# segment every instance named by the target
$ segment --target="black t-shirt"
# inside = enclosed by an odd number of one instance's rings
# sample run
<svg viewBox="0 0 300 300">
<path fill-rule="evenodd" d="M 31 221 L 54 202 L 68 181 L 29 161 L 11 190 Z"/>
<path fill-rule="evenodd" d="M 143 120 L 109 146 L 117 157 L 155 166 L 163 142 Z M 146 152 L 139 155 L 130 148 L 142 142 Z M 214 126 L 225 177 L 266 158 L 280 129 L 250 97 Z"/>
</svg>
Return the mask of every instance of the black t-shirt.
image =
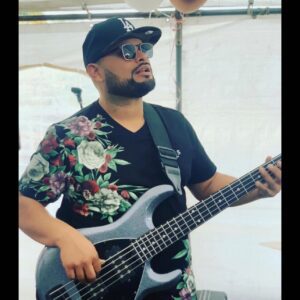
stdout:
<svg viewBox="0 0 300 300">
<path fill-rule="evenodd" d="M 38 148 L 31 158 L 30 163 L 20 181 L 20 191 L 24 195 L 37 200 L 44 205 L 57 200 L 63 194 L 62 206 L 57 211 L 57 217 L 76 228 L 91 227 L 105 225 L 113 222 L 123 215 L 138 199 L 143 193 L 153 187 L 163 184 L 170 184 L 169 180 L 162 170 L 159 156 L 146 122 L 137 132 L 131 132 L 115 121 L 103 109 L 96 101 L 69 118 L 50 127 Z M 173 148 L 179 153 L 178 163 L 180 168 L 182 187 L 204 181 L 212 177 L 215 172 L 216 168 L 207 155 L 190 124 L 180 112 L 172 109 L 154 105 L 163 119 Z M 157 273 L 165 273 L 179 268 L 183 271 L 181 281 L 167 291 L 151 295 L 152 299 L 196 299 L 194 278 L 191 269 L 191 261 L 189 240 L 187 236 L 152 259 L 151 266 Z M 186 210 L 186 200 L 183 188 L 183 196 L 179 197 L 175 195 L 163 201 L 154 212 L 153 221 L 155 226 L 162 224 L 182 212 Z M 126 291 L 122 291 L 123 299 L 126 299 Z"/>
</svg>

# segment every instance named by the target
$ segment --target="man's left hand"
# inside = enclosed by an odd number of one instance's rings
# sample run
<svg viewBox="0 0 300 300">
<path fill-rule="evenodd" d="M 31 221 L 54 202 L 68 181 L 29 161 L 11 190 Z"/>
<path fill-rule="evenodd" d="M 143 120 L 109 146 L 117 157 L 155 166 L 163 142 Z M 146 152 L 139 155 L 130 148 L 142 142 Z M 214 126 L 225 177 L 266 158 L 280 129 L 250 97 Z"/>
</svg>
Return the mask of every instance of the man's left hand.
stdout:
<svg viewBox="0 0 300 300">
<path fill-rule="evenodd" d="M 269 197 L 273 197 L 278 194 L 281 190 L 281 160 L 274 165 L 271 162 L 267 167 L 267 168 L 272 175 L 272 176 L 262 167 L 258 168 L 261 175 L 265 181 L 265 183 L 262 183 L 258 181 L 254 182 L 257 188 L 258 197 L 261 198 Z M 269 156 L 266 158 L 266 162 L 271 161 L 273 157 Z"/>
</svg>

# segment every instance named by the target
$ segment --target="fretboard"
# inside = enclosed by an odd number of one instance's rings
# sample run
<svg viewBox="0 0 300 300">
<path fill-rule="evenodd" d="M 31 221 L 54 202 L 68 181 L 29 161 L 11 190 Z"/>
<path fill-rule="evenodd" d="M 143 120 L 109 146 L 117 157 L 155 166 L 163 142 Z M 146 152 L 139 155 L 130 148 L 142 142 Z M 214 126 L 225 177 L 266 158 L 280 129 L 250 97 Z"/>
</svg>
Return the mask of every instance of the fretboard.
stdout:
<svg viewBox="0 0 300 300">
<path fill-rule="evenodd" d="M 250 172 L 241 177 L 204 200 L 196 204 L 184 212 L 158 227 L 148 232 L 133 242 L 132 246 L 141 261 L 146 261 L 170 246 L 172 244 L 188 235 L 193 230 L 225 209 L 254 189 L 256 181 L 264 182 L 258 167 Z M 270 171 L 266 167 L 271 164 L 275 165 L 281 158 L 281 154 L 261 166 L 271 175 Z"/>
</svg>

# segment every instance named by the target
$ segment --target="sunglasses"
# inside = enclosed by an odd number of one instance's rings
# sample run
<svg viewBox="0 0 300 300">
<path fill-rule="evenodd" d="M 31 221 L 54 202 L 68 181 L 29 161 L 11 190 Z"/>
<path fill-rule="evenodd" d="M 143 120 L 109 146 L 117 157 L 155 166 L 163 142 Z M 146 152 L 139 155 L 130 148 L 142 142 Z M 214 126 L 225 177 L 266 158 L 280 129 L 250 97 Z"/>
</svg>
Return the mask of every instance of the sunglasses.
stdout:
<svg viewBox="0 0 300 300">
<path fill-rule="evenodd" d="M 114 54 L 125 59 L 126 60 L 131 60 L 135 59 L 137 54 L 137 50 L 139 50 L 143 53 L 147 55 L 148 58 L 151 58 L 153 55 L 153 44 L 149 43 L 141 43 L 137 45 L 131 44 L 124 44 L 120 46 L 114 50 L 111 51 L 110 54 Z"/>
</svg>

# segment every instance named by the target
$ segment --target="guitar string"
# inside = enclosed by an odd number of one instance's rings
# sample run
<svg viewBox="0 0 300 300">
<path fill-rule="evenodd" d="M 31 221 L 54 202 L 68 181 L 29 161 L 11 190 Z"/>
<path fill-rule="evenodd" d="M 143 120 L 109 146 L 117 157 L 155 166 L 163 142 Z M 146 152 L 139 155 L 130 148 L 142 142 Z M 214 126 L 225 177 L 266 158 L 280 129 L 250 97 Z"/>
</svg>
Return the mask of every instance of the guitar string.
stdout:
<svg viewBox="0 0 300 300">
<path fill-rule="evenodd" d="M 255 181 L 250 180 L 250 182 L 248 186 L 246 188 L 247 190 L 250 186 L 251 189 L 249 191 L 255 187 Z M 189 226 L 190 225 L 186 225 L 188 230 L 188 232 L 183 234 L 183 236 L 178 238 L 179 237 L 176 237 L 177 239 L 178 240 L 184 236 L 189 232 L 191 231 L 191 230 Z M 117 281 L 119 280 L 119 278 L 113 282 L 108 286 L 105 286 L 101 291 L 101 292 L 105 290 L 103 289 L 106 289 Z M 215 202 L 214 204 L 219 212 L 220 212 L 224 209 L 223 207 L 221 211 L 220 208 Z M 134 270 L 142 264 L 138 264 L 133 270 Z M 201 224 L 197 224 L 196 227 L 197 227 Z M 87 298 L 87 300 L 91 299 L 91 298 Z M 272 174 L 268 171 L 271 176 Z M 94 295 L 92 295 L 92 297 L 93 299 Z M 186 223 L 184 220 L 183 223 Z M 175 236 L 177 235 L 174 232 Z M 87 294 L 82 295 L 84 296 Z M 186 210 L 185 214 L 187 212 Z M 254 187 L 253 185 L 254 182 Z M 205 220 L 206 221 L 209 219 Z M 236 198 L 235 196 L 234 198 Z M 183 225 L 182 227 L 184 227 Z M 90 293 L 89 291 L 88 293 Z"/>
<path fill-rule="evenodd" d="M 209 201 L 204 201 L 208 203 L 206 204 L 209 204 Z M 95 283 L 96 282 L 92 282 L 90 285 Z M 174 218 L 173 220 L 169 220 L 171 221 L 174 221 L 175 222 Z M 82 289 L 87 288 L 87 286 L 86 286 Z M 247 176 L 247 174 L 243 176 L 243 177 Z M 242 176 L 241 178 L 238 180 L 242 180 Z M 252 181 L 251 178 L 250 179 L 249 177 L 250 181 Z M 272 162 L 268 162 L 268 164 L 270 163 Z M 214 198 L 210 199 L 210 200 L 214 200 L 212 199 Z M 276 158 L 272 159 L 275 160 L 275 159 Z M 226 187 L 229 188 L 229 186 Z M 209 200 L 209 199 L 210 198 L 206 199 Z M 120 254 L 119 252 L 118 255 Z M 253 171 L 252 174 L 253 173 L 254 173 Z M 131 246 L 130 244 L 129 246 Z M 106 275 L 108 275 L 107 273 Z M 255 175 L 255 176 L 256 176 L 257 175 Z M 233 182 L 233 184 L 234 184 L 234 183 Z M 225 189 L 224 188 L 224 190 L 225 190 Z M 199 208 L 200 208 L 200 207 L 199 206 Z M 197 209 L 198 209 L 198 208 L 197 207 Z M 154 231 L 153 230 L 153 232 L 154 232 Z M 127 246 L 127 248 L 128 248 L 128 247 Z M 151 252 L 150 253 L 151 255 Z M 131 259 L 131 258 L 130 257 L 130 259 Z M 104 268 L 103 267 L 103 269 L 104 269 Z M 102 280 L 102 277 L 101 278 Z M 73 288 L 74 288 L 74 287 L 73 286 Z M 251 172 L 250 172 L 250 173 L 251 173 Z M 253 174 L 253 175 L 254 175 L 254 174 Z"/>
<path fill-rule="evenodd" d="M 111 279 L 117 275 L 114 275 L 114 276 L 107 278 L 107 280 L 100 283 L 99 282 L 100 285 L 96 285 L 96 287 L 92 288 L 94 290 L 99 289 L 101 293 L 106 288 L 112 285 L 115 281 L 110 284 L 107 287 L 107 282 Z M 181 227 L 182 229 L 182 230 L 186 230 L 188 228 L 190 231 L 190 224 L 188 225 L 184 224 L 185 226 L 186 228 L 183 228 L 184 226 L 183 226 L 174 220 L 171 220 L 170 224 L 173 221 L 176 225 Z M 138 259 L 130 263 L 131 264 L 126 266 L 129 268 L 137 262 L 140 260 Z M 91 293 L 91 289 L 90 288 L 87 292 L 81 296 L 83 297 L 87 295 L 87 294 Z M 86 286 L 79 290 L 81 292 L 85 289 L 89 288 L 89 286 Z M 175 232 L 171 230 L 170 232 L 174 234 L 175 237 L 176 235 L 176 239 L 179 239 Z M 216 207 L 219 212 L 220 210 L 217 204 L 215 203 L 214 202 L 215 209 Z M 134 270 L 141 265 L 140 262 L 136 267 L 131 270 Z M 69 296 L 71 297 L 77 294 L 78 293 L 77 291 L 71 295 Z M 126 261 L 127 265 L 129 260 L 130 261 L 132 258 L 134 259 L 135 257 L 129 257 L 131 258 Z M 105 286 L 103 289 L 101 289 L 101 284 Z M 120 272 L 119 274 L 117 274 L 119 280 L 120 273 L 122 275 Z M 101 279 L 103 280 L 104 277 L 102 275 Z M 209 216 L 209 212 L 205 217 Z M 120 265 L 119 268 L 120 268 L 124 267 Z M 185 232 L 182 236 L 186 235 Z M 225 207 L 227 207 L 227 204 L 225 204 Z M 149 251 L 151 255 L 152 255 L 151 251 Z M 106 277 L 109 274 L 105 274 Z M 89 284 L 92 285 L 93 283 Z M 71 290 L 67 291 L 70 292 L 70 291 Z M 94 297 L 94 296 L 95 295 L 91 296 Z M 199 225 L 198 223 L 197 226 Z M 160 228 L 155 228 L 158 229 Z M 170 244 L 171 245 L 173 242 Z M 144 262 L 141 263 L 143 264 Z"/>
<path fill-rule="evenodd" d="M 207 203 L 209 202 L 207 201 L 206 201 Z M 88 287 L 83 287 L 86 288 Z M 108 275 L 107 273 L 106 275 Z M 92 282 L 91 284 L 93 284 Z M 270 162 L 269 161 L 269 163 L 270 163 Z M 241 180 L 241 179 L 240 178 L 240 180 Z M 174 219 L 174 221 L 175 221 L 175 220 Z M 150 241 L 151 241 L 151 240 L 150 239 Z M 151 252 L 150 253 L 151 255 Z M 101 279 L 102 279 L 102 278 L 101 277 Z"/>
<path fill-rule="evenodd" d="M 181 228 L 183 232 L 184 233 L 183 234 L 179 232 L 178 236 L 174 231 L 170 230 L 173 235 L 173 239 L 175 236 L 175 241 L 179 240 L 190 232 L 190 226 L 193 226 L 194 222 L 193 220 L 186 220 L 193 222 L 189 225 L 188 225 L 183 221 L 175 222 L 175 224 Z M 100 295 L 98 294 L 104 292 L 104 290 L 109 288 L 111 286 L 120 280 L 120 275 L 117 275 L 110 277 L 107 281 L 111 280 L 109 279 L 115 280 L 107 284 L 107 282 L 102 282 L 103 286 L 99 291 L 99 286 L 97 286 L 98 291 L 93 291 L 92 295 L 88 298 L 86 298 L 86 300 L 95 299 L 93 298 Z M 131 267 L 131 271 L 133 271 L 142 265 L 143 265 L 143 263 L 139 263 L 138 259 L 129 265 L 131 266 L 137 263 L 132 269 Z M 215 203 L 214 202 L 215 207 L 210 211 L 215 212 L 219 212 L 221 211 L 219 206 Z M 209 212 L 204 216 L 205 222 L 212 217 Z M 85 293 L 80 297 L 84 297 L 88 295 L 92 291 L 88 291 Z M 187 228 L 188 230 L 185 234 L 184 232 Z M 225 203 L 225 208 L 228 207 L 227 203 L 226 205 Z M 207 216 L 211 216 L 207 219 L 205 219 Z M 201 224 L 197 224 L 197 226 L 195 227 L 197 227 Z M 116 276 L 118 277 L 116 278 L 112 278 Z M 127 273 L 125 276 L 128 275 Z M 182 224 L 179 223 L 182 222 Z"/>
<path fill-rule="evenodd" d="M 75 292 L 74 293 L 70 295 L 70 297 L 74 296 L 80 292 L 82 292 L 86 289 L 89 289 L 85 294 L 81 295 L 81 297 L 83 297 L 87 294 L 92 292 L 91 291 L 89 288 L 94 284 L 96 284 L 98 280 L 97 280 L 92 283 L 88 284 L 79 290 L 75 290 Z M 108 273 L 101 277 L 102 278 L 100 279 L 105 281 L 101 282 L 99 282 L 100 285 L 98 285 L 94 288 L 97 289 L 101 288 L 101 285 L 104 285 L 111 279 L 117 275 L 114 275 L 110 277 L 109 277 L 105 280 L 104 280 L 104 276 L 106 276 L 110 274 Z M 177 235 L 172 231 L 172 227 L 174 226 L 171 225 L 179 225 L 174 219 L 170 219 L 172 220 L 169 220 L 169 224 L 172 226 L 170 231 L 171 232 L 167 232 L 169 235 L 170 233 L 174 235 L 173 238 Z M 53 300 L 57 299 L 67 293 L 69 294 L 70 292 L 74 287 L 71 288 L 71 289 L 64 291 L 66 292 L 58 296 L 58 298 L 54 298 Z M 130 263 L 131 264 L 127 267 L 130 267 L 140 260 L 138 259 L 137 259 Z M 135 257 L 129 257 L 131 258 L 127 260 L 126 263 L 131 260 L 137 258 Z M 132 271 L 139 267 L 139 264 L 132 270 Z M 177 240 L 170 242 L 170 246 L 172 244 Z M 119 278 L 120 273 L 116 276 Z M 151 251 L 149 251 L 151 255 L 152 255 Z M 160 229 L 159 227 L 155 229 Z M 116 282 L 115 280 L 112 284 L 115 282 Z M 208 212 L 207 217 L 209 214 Z M 165 230 L 169 231 L 168 229 Z M 147 258 L 150 259 L 151 257 Z M 227 204 L 224 205 L 227 206 Z M 166 224 L 165 222 L 164 226 Z M 143 261 L 142 265 L 144 263 Z M 109 287 L 111 285 L 110 283 Z M 107 287 L 108 286 L 104 287 L 107 288 Z"/>
<path fill-rule="evenodd" d="M 104 286 L 105 287 L 101 289 L 101 284 L 99 283 L 96 287 L 92 288 L 93 292 L 92 298 L 96 296 L 97 296 L 97 292 L 97 288 L 101 290 L 98 290 L 98 292 L 103 292 L 104 290 L 105 289 L 112 285 L 113 283 L 119 280 L 119 275 L 116 281 L 114 281 L 108 285 L 107 286 L 107 282 L 115 276 L 107 278 L 107 281 L 102 282 L 102 283 Z M 190 229 L 188 224 L 187 227 L 186 227 L 185 223 L 183 227 L 181 223 L 181 225 L 175 222 L 177 226 L 179 225 L 184 230 L 186 230 L 188 228 Z M 82 295 L 82 297 L 86 296 L 86 295 L 91 293 L 91 289 L 89 289 L 86 293 Z M 129 266 L 130 268 L 139 260 L 134 260 Z M 142 264 L 138 263 L 133 269 L 134 270 Z M 172 232 L 176 238 L 177 239 L 179 239 L 175 232 Z M 75 293 L 70 296 L 73 296 L 79 292 L 75 292 Z M 80 290 L 82 292 L 85 288 L 89 288 L 87 287 L 84 288 Z M 119 265 L 119 269 L 124 266 Z M 215 207 L 219 208 L 218 207 L 215 203 Z M 119 274 L 120 276 L 120 272 L 119 270 Z M 183 237 L 185 234 L 184 232 Z M 221 210 L 219 209 L 218 209 L 219 211 Z M 207 215 L 209 215 L 208 213 Z M 186 228 L 184 228 L 185 226 Z M 106 283 L 106 287 L 105 285 Z M 121 275 L 122 277 L 122 274 Z"/>
<path fill-rule="evenodd" d="M 237 181 L 241 181 L 250 174 L 252 173 L 253 176 L 259 175 L 258 169 L 257 167 L 255 170 L 246 174 L 239 179 L 237 179 Z M 201 204 L 200 203 L 209 205 L 210 204 L 216 200 L 218 200 L 218 198 L 214 198 L 210 196 L 210 197 L 205 200 L 207 201 L 203 201 L 195 205 Z M 218 192 L 223 191 L 227 192 L 232 188 L 230 187 L 236 183 L 234 181 L 230 186 L 226 186 Z M 107 262 L 113 258 L 114 256 L 119 255 L 126 250 L 132 245 L 130 244 L 129 246 L 125 248 L 119 253 L 118 253 L 110 258 L 105 262 Z M 76 286 L 72 286 L 71 289 L 66 290 L 63 294 L 59 295 L 59 298 L 67 292 L 69 292 L 81 283 L 78 283 L 74 285 Z M 72 283 L 72 281 L 65 284 L 66 285 L 60 287 L 56 290 L 50 293 L 52 294 Z M 96 280 L 96 281 L 90 283 L 78 291 L 81 291 L 96 283 L 97 279 Z M 161 226 L 150 231 L 155 234 L 158 232 L 156 232 Z M 185 213 L 186 215 L 192 212 L 188 210 L 183 213 L 182 212 L 181 218 Z M 276 159 L 275 157 L 272 161 L 265 163 L 267 165 L 273 163 Z M 170 220 L 169 219 L 169 223 L 173 222 L 176 223 L 175 218 L 176 220 L 176 217 Z M 104 282 L 101 283 L 103 284 L 112 278 L 117 275 L 113 275 L 115 276 L 110 277 Z M 249 178 L 248 179 L 250 180 L 250 185 L 253 185 L 253 179 Z M 126 262 L 130 260 L 135 257 L 130 257 Z M 109 266 L 109 264 L 106 264 L 103 269 L 104 271 L 104 268 Z M 200 208 L 204 208 L 204 204 L 202 207 L 197 207 L 197 209 Z M 136 249 L 134 249 L 127 253 L 125 252 L 127 254 L 131 252 Z M 219 208 L 217 204 L 213 203 L 215 204 L 217 208 Z M 107 272 L 106 276 L 110 274 L 108 273 Z M 258 174 L 255 174 L 255 172 L 258 172 Z M 197 224 L 198 227 L 201 224 Z M 103 280 L 102 276 L 100 280 Z M 150 241 L 151 243 L 151 239 L 150 237 Z M 151 255 L 151 251 L 149 251 Z M 245 188 L 249 188 L 249 185 L 248 187 Z M 219 197 L 218 193 L 217 196 Z M 183 236 L 186 235 L 185 233 Z M 235 198 L 237 197 L 232 197 Z M 140 237 L 141 238 L 144 236 Z M 56 299 L 58 298 L 53 298 Z"/>
</svg>

